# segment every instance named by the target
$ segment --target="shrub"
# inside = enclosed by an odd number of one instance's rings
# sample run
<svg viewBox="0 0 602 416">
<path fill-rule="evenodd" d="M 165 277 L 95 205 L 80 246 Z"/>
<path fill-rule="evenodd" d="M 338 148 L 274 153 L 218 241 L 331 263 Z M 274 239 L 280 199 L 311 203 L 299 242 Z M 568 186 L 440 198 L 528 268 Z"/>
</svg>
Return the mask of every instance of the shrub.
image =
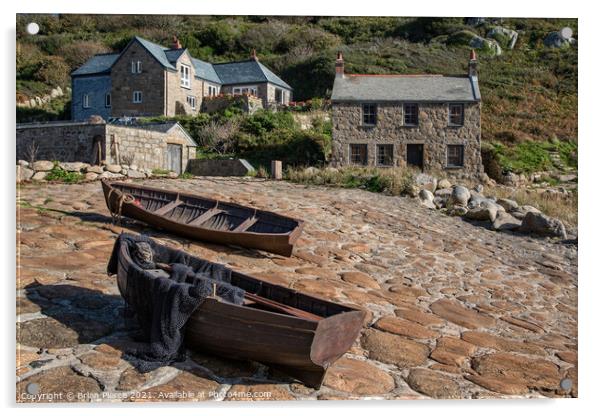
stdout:
<svg viewBox="0 0 602 416">
<path fill-rule="evenodd" d="M 48 56 L 41 60 L 37 71 L 34 76 L 35 79 L 49 85 L 56 86 L 66 86 L 69 82 L 69 76 L 70 70 L 64 59 L 58 56 Z"/>
<path fill-rule="evenodd" d="M 56 163 L 55 166 L 50 170 L 45 179 L 48 181 L 61 181 L 67 183 L 75 183 L 83 179 L 84 177 L 83 175 L 77 172 L 69 172 L 62 169 Z"/>
<path fill-rule="evenodd" d="M 94 41 L 75 41 L 75 42 L 66 44 L 60 47 L 58 52 L 59 56 L 63 57 L 67 64 L 73 69 L 77 68 L 83 64 L 94 55 L 104 53 L 110 52 L 110 49 L 100 42 Z"/>
</svg>

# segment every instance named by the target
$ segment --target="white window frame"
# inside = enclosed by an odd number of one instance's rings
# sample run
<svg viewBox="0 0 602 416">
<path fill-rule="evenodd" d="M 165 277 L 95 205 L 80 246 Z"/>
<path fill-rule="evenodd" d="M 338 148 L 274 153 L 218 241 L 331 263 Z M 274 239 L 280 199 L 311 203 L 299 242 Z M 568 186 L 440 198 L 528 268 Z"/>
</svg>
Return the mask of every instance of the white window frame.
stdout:
<svg viewBox="0 0 602 416">
<path fill-rule="evenodd" d="M 247 93 L 251 93 L 252 95 L 257 96 L 257 86 L 255 85 L 248 85 L 246 86 L 238 86 L 233 88 L 233 95 L 242 95 Z"/>
<path fill-rule="evenodd" d="M 112 100 L 111 93 L 106 93 L 105 96 L 105 106 L 106 108 L 110 108 L 112 104 Z"/>
<path fill-rule="evenodd" d="M 142 73 L 142 69 L 141 66 L 142 62 L 140 61 L 136 61 L 132 60 L 131 63 L 131 73 L 133 74 L 137 74 Z"/>
<path fill-rule="evenodd" d="M 196 109 L 196 97 L 194 96 L 189 95 L 188 97 L 187 95 L 187 103 L 192 109 Z"/>
<path fill-rule="evenodd" d="M 89 108 L 90 108 L 90 101 L 89 103 L 90 95 L 87 93 L 82 95 L 82 107 L 86 109 Z"/>
<path fill-rule="evenodd" d="M 142 103 L 142 92 L 140 91 L 134 91 L 133 94 L 132 102 L 135 103 Z"/>
<path fill-rule="evenodd" d="M 187 88 L 191 88 L 191 82 L 190 78 L 191 74 L 191 70 L 190 66 L 182 64 L 181 63 L 180 70 L 180 86 Z"/>
<path fill-rule="evenodd" d="M 208 85 L 208 90 L 207 92 L 208 96 L 212 97 L 217 95 L 218 94 L 218 90 L 216 86 L 210 85 Z"/>
</svg>

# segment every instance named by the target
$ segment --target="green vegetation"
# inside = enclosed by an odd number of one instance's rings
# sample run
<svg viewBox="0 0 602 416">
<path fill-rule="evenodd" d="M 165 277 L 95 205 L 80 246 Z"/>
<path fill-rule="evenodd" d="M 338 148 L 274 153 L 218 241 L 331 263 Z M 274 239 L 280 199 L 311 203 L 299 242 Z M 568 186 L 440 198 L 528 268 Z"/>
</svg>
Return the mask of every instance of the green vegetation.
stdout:
<svg viewBox="0 0 602 416">
<path fill-rule="evenodd" d="M 78 182 L 84 178 L 84 175 L 77 172 L 70 172 L 66 171 L 61 168 L 55 162 L 55 165 L 49 172 L 45 179 L 48 181 L 58 181 L 68 183 L 74 183 Z"/>
<path fill-rule="evenodd" d="M 169 170 L 156 168 L 152 170 L 152 174 L 155 175 L 166 175 L 170 172 Z"/>
<path fill-rule="evenodd" d="M 121 50 L 135 34 L 168 46 L 175 32 L 194 57 L 214 62 L 247 59 L 250 49 L 256 48 L 260 59 L 293 87 L 295 100 L 312 100 L 312 105 L 295 107 L 300 111 L 314 111 L 314 102 L 329 97 L 334 77 L 334 58 L 337 50 L 343 50 L 346 71 L 350 73 L 429 73 L 466 74 L 469 48 L 466 44 L 473 35 L 484 37 L 493 25 L 489 23 L 476 27 L 467 26 L 462 18 L 350 17 L 98 15 L 23 15 L 17 15 L 17 94 L 21 99 L 48 93 L 57 85 L 68 87 L 69 72 L 96 53 Z M 504 49 L 502 56 L 491 56 L 485 51 L 479 52 L 479 78 L 482 97 L 482 141 L 493 145 L 504 169 L 531 171 L 547 164 L 549 157 L 543 154 L 554 141 L 567 144 L 552 145 L 567 165 L 576 164 L 577 127 L 577 47 L 551 49 L 543 46 L 543 39 L 550 32 L 569 25 L 578 37 L 578 19 L 529 19 L 509 18 L 502 21 L 501 26 L 521 32 L 513 50 Z M 201 154 L 219 157 L 235 153 L 264 164 L 267 157 L 286 158 L 286 163 L 298 163 L 307 155 L 306 164 L 319 164 L 328 156 L 329 144 L 327 128 L 317 128 L 312 131 L 299 131 L 285 118 L 259 116 L 246 120 L 235 107 L 216 116 L 203 114 L 193 118 L 177 118 L 194 137 L 201 140 Z M 17 121 L 68 118 L 68 97 L 41 109 L 18 109 Z M 23 32 L 28 21 L 37 21 L 41 28 L 40 34 L 30 37 Z M 315 155 L 319 149 L 324 149 L 324 155 Z M 206 127 L 213 123 L 213 133 Z M 529 142 L 541 143 L 541 148 Z"/>
<path fill-rule="evenodd" d="M 286 179 L 293 182 L 305 184 L 320 185 L 348 188 L 357 188 L 379 193 L 383 192 L 392 195 L 402 195 L 408 193 L 413 183 L 413 176 L 416 172 L 409 169 L 396 168 L 392 169 L 365 168 L 359 167 L 348 167 L 337 169 L 332 168 L 320 169 L 312 168 L 308 169 L 300 168 L 294 168 L 288 167 L 285 172 Z"/>
<path fill-rule="evenodd" d="M 557 152 L 564 167 L 577 168 L 577 143 L 573 141 L 559 141 L 558 139 L 545 142 L 528 141 L 520 143 L 514 146 L 509 146 L 499 142 L 487 143 L 483 145 L 483 161 L 486 169 L 492 176 L 495 179 L 500 177 L 502 173 L 509 172 L 514 172 L 531 173 L 537 171 L 543 171 L 552 169 L 554 165 L 551 154 Z"/>
</svg>

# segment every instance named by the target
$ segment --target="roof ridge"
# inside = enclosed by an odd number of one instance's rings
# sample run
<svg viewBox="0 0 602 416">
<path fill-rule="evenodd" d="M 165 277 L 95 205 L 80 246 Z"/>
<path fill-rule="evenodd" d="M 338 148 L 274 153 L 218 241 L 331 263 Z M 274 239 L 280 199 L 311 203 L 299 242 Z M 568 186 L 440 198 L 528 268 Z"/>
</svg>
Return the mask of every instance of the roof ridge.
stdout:
<svg viewBox="0 0 602 416">
<path fill-rule="evenodd" d="M 345 73 L 345 76 L 354 77 L 442 77 L 447 75 L 439 74 L 349 74 Z"/>
<path fill-rule="evenodd" d="M 253 59 L 245 59 L 247 60 L 232 61 L 226 62 L 214 63 L 211 65 L 219 65 L 232 64 L 239 63 L 252 62 L 256 62 L 260 64 L 261 63 L 257 60 Z"/>
</svg>

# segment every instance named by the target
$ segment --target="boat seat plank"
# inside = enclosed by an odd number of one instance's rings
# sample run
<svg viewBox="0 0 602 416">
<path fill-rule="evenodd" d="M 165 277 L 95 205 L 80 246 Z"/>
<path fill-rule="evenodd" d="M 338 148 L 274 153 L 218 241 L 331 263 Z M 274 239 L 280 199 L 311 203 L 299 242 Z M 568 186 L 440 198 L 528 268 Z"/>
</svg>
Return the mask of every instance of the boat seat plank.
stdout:
<svg viewBox="0 0 602 416">
<path fill-rule="evenodd" d="M 203 223 L 214 216 L 224 212 L 223 210 L 215 208 L 211 208 L 205 212 L 188 223 L 187 225 L 192 226 L 197 226 Z"/>
<path fill-rule="evenodd" d="M 157 210 L 153 211 L 153 214 L 161 216 L 167 214 L 167 213 L 183 203 L 184 202 L 180 200 L 176 200 L 163 206 Z"/>
<path fill-rule="evenodd" d="M 242 223 L 233 230 L 231 231 L 236 232 L 244 232 L 254 225 L 258 220 L 258 218 L 256 217 L 251 217 L 242 222 Z"/>
</svg>

